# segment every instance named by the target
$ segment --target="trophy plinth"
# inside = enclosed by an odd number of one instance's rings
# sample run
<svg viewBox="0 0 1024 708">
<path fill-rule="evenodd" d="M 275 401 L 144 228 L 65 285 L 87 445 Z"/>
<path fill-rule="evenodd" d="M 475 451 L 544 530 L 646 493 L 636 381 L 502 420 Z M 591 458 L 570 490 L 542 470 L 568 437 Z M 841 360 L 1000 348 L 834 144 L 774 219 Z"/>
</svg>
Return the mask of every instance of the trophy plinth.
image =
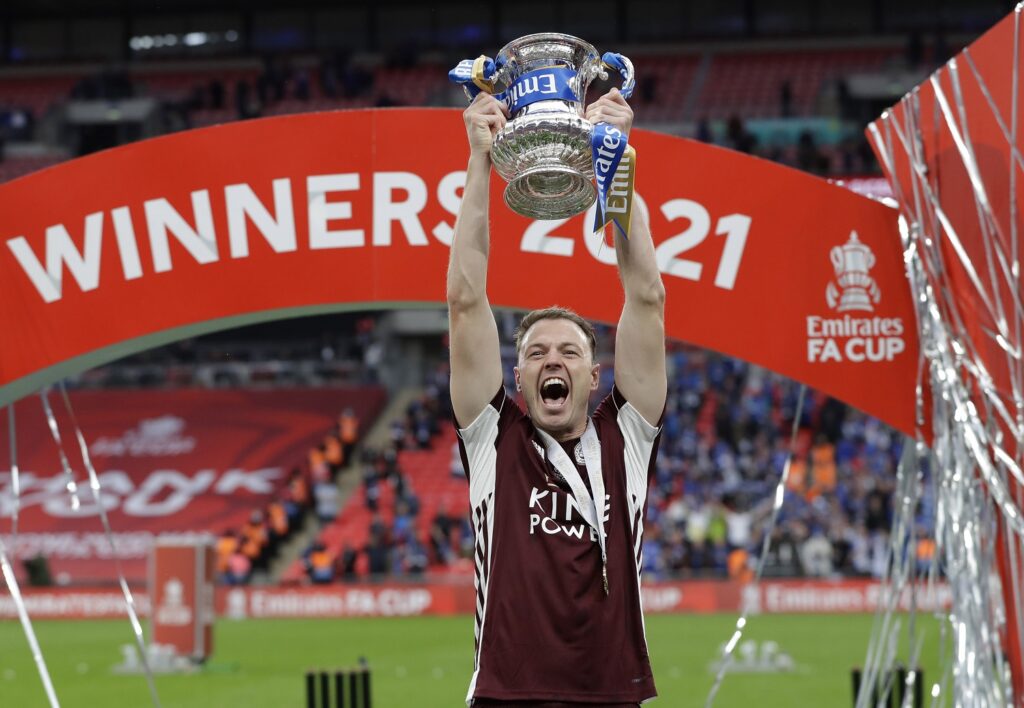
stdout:
<svg viewBox="0 0 1024 708">
<path fill-rule="evenodd" d="M 509 208 L 522 215 L 538 219 L 552 219 L 563 218 L 583 212 L 592 205 L 596 197 L 596 190 L 591 180 L 577 169 L 561 164 L 539 164 L 511 179 L 504 192 L 504 199 Z"/>
</svg>

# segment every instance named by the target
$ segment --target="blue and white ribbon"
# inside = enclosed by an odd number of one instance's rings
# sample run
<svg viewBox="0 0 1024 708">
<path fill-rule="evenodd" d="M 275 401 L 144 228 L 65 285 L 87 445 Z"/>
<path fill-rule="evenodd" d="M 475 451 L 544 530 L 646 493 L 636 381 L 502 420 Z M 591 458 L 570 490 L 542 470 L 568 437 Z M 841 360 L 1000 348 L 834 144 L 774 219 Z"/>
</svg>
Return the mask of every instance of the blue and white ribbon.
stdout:
<svg viewBox="0 0 1024 708">
<path fill-rule="evenodd" d="M 498 67 L 491 57 L 481 56 L 476 59 L 464 59 L 456 67 L 449 71 L 449 78 L 453 83 L 460 84 L 471 102 L 482 90 L 493 94 L 494 87 L 493 83 Z"/>
<path fill-rule="evenodd" d="M 597 195 L 597 210 L 595 215 L 594 232 L 600 230 L 611 220 L 624 236 L 628 239 L 635 170 L 635 150 L 628 145 L 627 140 L 628 136 L 617 128 L 607 123 L 599 123 L 594 126 L 591 141 L 591 145 Z"/>
<path fill-rule="evenodd" d="M 624 236 L 628 239 L 635 170 L 636 151 L 627 144 L 628 136 L 610 124 L 600 123 L 594 126 L 591 142 L 593 164 L 598 195 L 594 231 L 598 231 L 611 220 Z M 633 63 L 626 57 L 615 52 L 607 52 L 601 56 L 605 68 L 619 73 L 623 81 L 620 91 L 623 98 L 629 99 L 635 88 Z"/>
<path fill-rule="evenodd" d="M 524 107 L 541 100 L 562 100 L 576 102 L 580 100 L 572 86 L 572 82 L 577 79 L 578 74 L 575 70 L 562 67 L 549 67 L 525 73 L 514 80 L 505 93 L 505 101 L 510 111 L 513 116 Z"/>
<path fill-rule="evenodd" d="M 482 91 L 492 94 L 497 99 L 506 103 L 512 116 L 530 104 L 543 100 L 561 100 L 577 102 L 581 100 L 572 85 L 579 75 L 575 70 L 565 67 L 552 66 L 528 72 L 516 78 L 506 90 L 499 93 L 495 92 L 495 81 L 499 66 L 489 57 L 482 56 L 474 60 L 465 59 L 449 72 L 449 78 L 452 82 L 461 85 L 471 101 Z"/>
<path fill-rule="evenodd" d="M 602 57 L 602 61 L 605 67 L 614 71 L 618 71 L 623 80 L 620 92 L 626 99 L 630 98 L 635 88 L 635 82 L 633 66 L 631 61 L 626 57 L 620 54 L 612 52 L 606 52 Z"/>
</svg>

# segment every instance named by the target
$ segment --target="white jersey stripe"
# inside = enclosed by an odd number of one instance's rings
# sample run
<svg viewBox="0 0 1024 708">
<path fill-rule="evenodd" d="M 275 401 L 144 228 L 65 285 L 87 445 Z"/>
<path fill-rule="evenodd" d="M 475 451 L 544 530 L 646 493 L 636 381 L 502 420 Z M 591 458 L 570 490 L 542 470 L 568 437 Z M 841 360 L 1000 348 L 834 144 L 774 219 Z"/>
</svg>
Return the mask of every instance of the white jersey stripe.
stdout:
<svg viewBox="0 0 1024 708">
<path fill-rule="evenodd" d="M 626 403 L 618 408 L 617 423 L 623 435 L 627 493 L 627 497 L 631 503 L 631 517 L 636 520 L 636 532 L 634 540 L 634 557 L 637 563 L 636 581 L 641 607 L 640 616 L 645 648 L 647 644 L 641 584 L 642 550 L 644 525 L 643 512 L 646 501 L 648 486 L 648 474 L 654 445 L 660 432 L 660 428 L 650 425 L 630 403 Z"/>
<path fill-rule="evenodd" d="M 497 460 L 495 444 L 498 434 L 499 411 L 489 404 L 468 427 L 458 431 L 464 447 L 469 468 L 474 472 L 470 476 L 470 501 L 476 536 L 475 553 L 475 586 L 477 591 L 475 627 L 476 651 L 474 670 L 466 698 L 467 705 L 471 705 L 480 671 L 480 656 L 485 626 L 488 592 L 488 580 L 493 560 L 490 556 L 490 541 L 493 531 L 493 515 Z"/>
</svg>

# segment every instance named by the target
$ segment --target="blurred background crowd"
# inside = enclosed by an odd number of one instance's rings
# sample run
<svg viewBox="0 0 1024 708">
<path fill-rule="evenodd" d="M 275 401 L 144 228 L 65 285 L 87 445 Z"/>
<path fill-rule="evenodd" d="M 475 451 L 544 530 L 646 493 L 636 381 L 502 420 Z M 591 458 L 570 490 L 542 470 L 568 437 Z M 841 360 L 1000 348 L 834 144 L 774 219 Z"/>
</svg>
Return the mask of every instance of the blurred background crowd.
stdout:
<svg viewBox="0 0 1024 708">
<path fill-rule="evenodd" d="M 287 6 L 269 2 L 91 0 L 73 5 L 55 0 L 9 0 L 0 7 L 0 182 L 95 151 L 175 131 L 291 113 L 364 107 L 463 106 L 465 99 L 447 80 L 447 70 L 466 57 L 495 53 L 507 40 L 535 31 L 570 30 L 605 50 L 627 53 L 637 66 L 636 125 L 720 145 L 831 178 L 864 180 L 881 174 L 863 136 L 863 126 L 1013 7 L 989 0 L 923 0 L 840 4 L 816 0 L 560 1 L 481 5 L 446 3 L 434 6 L 388 0 L 343 3 L 300 0 Z M 387 391 L 390 404 L 377 420 L 359 420 L 346 410 L 292 471 L 271 504 L 254 509 L 244 527 L 218 530 L 219 573 L 224 582 L 339 582 L 374 577 L 440 576 L 472 573 L 466 483 L 455 445 L 447 387 L 444 312 L 356 313 L 273 323 L 181 341 L 77 376 L 70 384 L 78 388 L 378 385 Z M 894 475 L 904 440 L 882 423 L 812 390 L 799 407 L 800 384 L 747 363 L 678 342 L 668 343 L 670 388 L 660 451 L 645 522 L 644 570 L 650 577 L 749 577 L 761 556 L 795 423 L 797 431 L 781 510 L 764 560 L 766 574 L 781 576 L 876 576 L 884 572 L 892 516 Z M 919 512 L 915 553 L 925 568 L 931 561 L 934 520 Z M 602 327 L 603 387 L 593 404 L 611 388 L 611 330 Z M 516 322 L 515 313 L 500 313 L 505 342 Z"/>
<path fill-rule="evenodd" d="M 670 385 L 659 453 L 648 503 L 643 558 L 646 578 L 750 578 L 761 558 L 766 533 L 772 533 L 763 567 L 766 577 L 882 577 L 888 561 L 895 474 L 904 443 L 902 436 L 878 420 L 808 388 L 801 399 L 801 385 L 757 366 L 680 342 L 669 342 L 667 356 Z M 274 503 L 254 511 L 244 527 L 223 529 L 217 546 L 222 580 L 230 583 L 275 580 L 320 583 L 390 577 L 440 578 L 471 573 L 473 545 L 466 480 L 454 432 L 448 392 L 444 334 L 439 332 L 413 372 L 403 363 L 399 375 L 385 362 L 359 365 L 356 375 L 360 381 L 391 381 L 402 375 L 418 383 L 402 387 L 378 421 L 362 421 L 346 410 L 305 458 L 297 461 Z M 330 324 L 341 347 L 354 352 L 367 331 L 389 331 L 391 314 L 342 317 L 351 327 Z M 923 503 L 917 517 L 917 560 L 925 570 L 932 562 L 934 520 L 927 511 L 934 491 L 926 477 Z M 591 402 L 593 408 L 610 391 L 614 375 L 613 328 L 598 327 L 602 382 Z M 115 365 L 95 370 L 75 383 L 79 386 L 110 385 L 103 375 Z M 772 529 L 773 502 L 792 448 L 781 508 Z M 508 382 L 515 357 L 510 345 L 502 352 Z M 499 313 L 503 331 L 515 327 L 516 313 Z M 279 550 L 289 539 L 294 551 L 282 558 Z M 304 321 L 311 330 L 324 322 Z M 302 358 L 289 362 L 303 370 Z M 402 346 L 392 338 L 387 348 Z M 261 337 L 259 327 L 247 334 Z M 146 357 L 171 355 L 167 350 Z M 295 376 L 282 378 L 292 386 Z"/>
<path fill-rule="evenodd" d="M 395 0 L 336 3 L 302 0 L 285 7 L 263 0 L 243 4 L 170 0 L 157 6 L 133 0 L 92 0 L 71 4 L 51 0 L 9 0 L 0 11 L 0 152 L 0 181 L 64 159 L 167 132 L 265 116 L 340 108 L 463 105 L 463 95 L 446 81 L 447 70 L 463 58 L 495 53 L 508 40 L 535 31 L 566 31 L 582 36 L 600 49 L 626 52 L 636 64 L 638 125 L 726 146 L 822 175 L 851 176 L 878 172 L 862 134 L 864 125 L 1012 8 L 1012 4 L 990 0 L 921 0 L 836 6 L 823 0 L 691 0 L 667 5 L 656 0 L 528 3 L 480 7 L 454 3 L 425 6 Z"/>
</svg>

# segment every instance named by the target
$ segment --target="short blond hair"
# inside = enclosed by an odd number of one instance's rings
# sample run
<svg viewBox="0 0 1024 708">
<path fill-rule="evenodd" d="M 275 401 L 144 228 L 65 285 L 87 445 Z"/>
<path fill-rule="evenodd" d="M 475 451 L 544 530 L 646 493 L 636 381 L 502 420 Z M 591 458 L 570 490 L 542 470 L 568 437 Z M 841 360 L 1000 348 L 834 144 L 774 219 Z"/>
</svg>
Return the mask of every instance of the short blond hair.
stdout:
<svg viewBox="0 0 1024 708">
<path fill-rule="evenodd" d="M 576 324 L 584 333 L 589 344 L 592 361 L 596 361 L 596 352 L 597 346 L 595 326 L 571 309 L 559 306 L 552 306 L 546 308 L 533 310 L 527 313 L 520 322 L 514 334 L 514 342 L 518 358 L 522 356 L 521 345 L 529 329 L 538 321 L 548 319 L 566 319 Z"/>
</svg>

